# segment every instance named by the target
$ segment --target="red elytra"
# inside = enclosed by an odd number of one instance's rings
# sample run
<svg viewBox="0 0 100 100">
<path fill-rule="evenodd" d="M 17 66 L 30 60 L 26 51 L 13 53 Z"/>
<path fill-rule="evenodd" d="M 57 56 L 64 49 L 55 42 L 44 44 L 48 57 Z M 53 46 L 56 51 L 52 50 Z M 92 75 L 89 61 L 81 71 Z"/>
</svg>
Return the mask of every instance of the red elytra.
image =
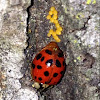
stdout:
<svg viewBox="0 0 100 100">
<path fill-rule="evenodd" d="M 40 83 L 51 85 L 56 85 L 61 79 L 65 71 L 65 63 L 64 56 L 62 51 L 58 46 L 56 42 L 51 42 L 45 47 L 37 54 L 32 62 L 31 74 L 33 79 L 37 82 Z"/>
</svg>

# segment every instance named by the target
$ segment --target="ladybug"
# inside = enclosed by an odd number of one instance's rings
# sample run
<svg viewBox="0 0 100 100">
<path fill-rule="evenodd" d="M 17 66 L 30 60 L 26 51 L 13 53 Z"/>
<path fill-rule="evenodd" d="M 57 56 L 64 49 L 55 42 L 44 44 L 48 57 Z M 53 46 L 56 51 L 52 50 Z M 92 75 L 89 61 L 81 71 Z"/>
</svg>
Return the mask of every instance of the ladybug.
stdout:
<svg viewBox="0 0 100 100">
<path fill-rule="evenodd" d="M 58 84 L 63 76 L 65 71 L 65 63 L 64 56 L 62 51 L 58 46 L 56 42 L 51 42 L 46 46 L 37 54 L 32 62 L 31 69 L 31 75 L 33 79 L 35 82 L 33 86 L 38 89 L 39 87 L 40 89 L 40 84 L 42 84 L 42 87 L 47 88 L 48 86 L 52 86 Z"/>
</svg>

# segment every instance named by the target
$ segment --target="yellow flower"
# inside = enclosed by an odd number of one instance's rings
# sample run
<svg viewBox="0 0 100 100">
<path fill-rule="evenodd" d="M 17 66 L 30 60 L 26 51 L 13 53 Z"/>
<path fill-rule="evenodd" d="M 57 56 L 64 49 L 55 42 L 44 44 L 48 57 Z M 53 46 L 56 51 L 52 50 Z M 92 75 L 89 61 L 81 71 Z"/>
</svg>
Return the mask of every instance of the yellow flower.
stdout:
<svg viewBox="0 0 100 100">
<path fill-rule="evenodd" d="M 53 38 L 57 41 L 55 42 L 60 42 L 61 41 L 57 35 L 61 35 L 62 28 L 59 23 L 57 19 L 59 17 L 57 15 L 58 13 L 55 8 L 56 7 L 51 7 L 49 13 L 49 15 L 47 17 L 48 20 L 49 18 L 50 22 L 54 23 L 57 29 L 55 30 L 57 31 L 53 31 L 51 28 L 47 35 L 49 38 L 52 34 Z"/>
<path fill-rule="evenodd" d="M 53 30 L 51 28 L 49 32 L 47 35 L 48 37 L 52 36 L 50 35 L 53 34 Z"/>
<path fill-rule="evenodd" d="M 52 15 L 54 13 L 51 11 L 49 11 L 49 15 Z"/>
<path fill-rule="evenodd" d="M 54 20 L 54 24 L 58 24 L 58 20 Z"/>
<path fill-rule="evenodd" d="M 51 7 L 51 9 L 49 10 L 54 11 L 55 9 L 55 7 Z"/>
<path fill-rule="evenodd" d="M 54 22 L 54 19 L 52 18 L 49 19 L 51 20 L 49 21 Z"/>
<path fill-rule="evenodd" d="M 55 36 L 56 36 L 56 32 L 53 31 L 52 35 Z"/>
<path fill-rule="evenodd" d="M 62 31 L 62 27 L 59 27 L 58 30 L 61 31 Z"/>
<path fill-rule="evenodd" d="M 51 16 L 49 15 L 48 14 L 47 19 L 51 19 Z"/>
<path fill-rule="evenodd" d="M 56 25 L 56 28 L 59 28 L 60 26 L 58 22 Z"/>
<path fill-rule="evenodd" d="M 53 17 L 56 21 L 57 18 L 57 15 L 53 15 Z"/>
<path fill-rule="evenodd" d="M 54 34 L 52 34 L 54 39 L 58 42 L 62 41 L 58 38 L 58 36 Z"/>
<path fill-rule="evenodd" d="M 57 15 L 57 11 L 55 10 L 53 11 L 54 15 Z"/>
<path fill-rule="evenodd" d="M 56 34 L 59 35 L 61 35 L 61 31 L 57 30 L 56 29 Z"/>
</svg>

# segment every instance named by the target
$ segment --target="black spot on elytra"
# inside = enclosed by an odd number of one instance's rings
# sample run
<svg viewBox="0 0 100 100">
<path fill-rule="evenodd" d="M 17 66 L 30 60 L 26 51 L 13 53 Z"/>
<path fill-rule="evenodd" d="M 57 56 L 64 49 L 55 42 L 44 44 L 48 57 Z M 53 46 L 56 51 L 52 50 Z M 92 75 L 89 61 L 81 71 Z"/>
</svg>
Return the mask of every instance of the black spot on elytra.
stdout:
<svg viewBox="0 0 100 100">
<path fill-rule="evenodd" d="M 47 49 L 48 50 L 45 50 L 46 53 L 50 55 L 52 55 L 52 51 L 51 51 Z"/>
<path fill-rule="evenodd" d="M 37 78 L 35 75 L 35 80 Z"/>
<path fill-rule="evenodd" d="M 49 68 L 52 64 L 53 63 L 53 59 L 50 59 L 46 61 L 46 64 Z M 50 65 L 50 66 L 49 66 L 49 65 Z"/>
<path fill-rule="evenodd" d="M 44 83 L 47 84 L 51 82 L 52 80 L 52 78 L 48 81 Z"/>
<path fill-rule="evenodd" d="M 38 65 L 37 66 L 38 69 L 42 69 L 42 66 Z"/>
<path fill-rule="evenodd" d="M 45 76 L 49 76 L 49 72 L 47 71 L 45 71 L 44 74 Z"/>
<path fill-rule="evenodd" d="M 41 77 L 38 78 L 41 82 L 42 78 Z"/>
<path fill-rule="evenodd" d="M 41 63 L 44 59 L 44 58 L 43 56 L 41 59 Z"/>
<path fill-rule="evenodd" d="M 35 68 L 35 64 L 32 63 L 32 68 L 34 69 Z"/>
<path fill-rule="evenodd" d="M 38 60 L 42 57 L 42 54 L 40 52 L 36 57 L 37 61 Z"/>
<path fill-rule="evenodd" d="M 64 71 L 62 71 L 59 73 L 63 75 L 64 73 Z"/>
<path fill-rule="evenodd" d="M 61 53 L 58 53 L 58 57 L 63 57 L 63 52 L 59 52 Z"/>
<path fill-rule="evenodd" d="M 53 76 L 53 77 L 57 77 L 58 75 L 58 73 L 54 73 Z"/>
<path fill-rule="evenodd" d="M 57 67 L 61 67 L 61 64 L 59 60 L 56 60 L 56 65 Z"/>
</svg>

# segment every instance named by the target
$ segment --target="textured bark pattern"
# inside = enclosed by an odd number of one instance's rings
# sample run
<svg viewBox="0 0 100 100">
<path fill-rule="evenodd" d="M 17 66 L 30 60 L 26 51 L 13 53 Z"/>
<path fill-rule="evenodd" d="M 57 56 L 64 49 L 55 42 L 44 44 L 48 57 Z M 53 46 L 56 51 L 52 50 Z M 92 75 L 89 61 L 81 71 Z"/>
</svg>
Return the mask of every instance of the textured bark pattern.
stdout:
<svg viewBox="0 0 100 100">
<path fill-rule="evenodd" d="M 46 18 L 51 7 L 54 6 L 58 12 L 58 19 L 60 24 L 63 28 L 63 31 L 61 36 L 58 37 L 61 39 L 61 42 L 59 43 L 58 44 L 63 51 L 65 55 L 67 67 L 66 72 L 62 80 L 58 85 L 51 89 L 49 89 L 45 92 L 43 94 L 44 99 L 47 100 L 99 100 L 99 95 L 100 95 L 99 91 L 98 91 L 100 87 L 99 85 L 100 77 L 99 69 L 100 64 L 99 62 L 100 56 L 97 56 L 100 54 L 99 50 L 100 43 L 99 38 L 99 11 L 98 9 L 99 5 L 99 1 L 94 2 L 96 1 L 83 0 L 79 1 L 79 0 L 40 0 L 35 0 L 33 4 L 29 9 L 30 13 L 28 30 L 28 34 L 29 40 L 28 39 L 29 46 L 27 49 L 28 52 L 32 54 L 34 53 L 35 54 L 49 42 L 55 39 L 51 38 L 53 37 L 48 38 L 47 35 L 48 31 L 52 28 L 55 29 L 54 24 L 50 23 L 49 22 Z M 30 55 L 27 54 L 27 59 L 30 59 Z"/>
<path fill-rule="evenodd" d="M 99 0 L 0 0 L 0 100 L 39 100 L 37 99 L 44 100 L 100 100 L 100 32 L 99 28 L 100 24 L 99 16 L 100 12 L 99 10 L 100 4 Z M 47 38 L 47 34 L 51 28 L 55 29 L 54 24 L 50 23 L 46 18 L 50 9 L 53 5 L 58 12 L 58 20 L 63 29 L 62 34 L 58 37 L 62 40 L 58 45 L 63 51 L 65 55 L 66 67 L 66 71 L 64 76 L 59 84 L 48 90 L 39 94 L 32 86 L 33 81 L 31 81 L 30 65 L 37 52 L 38 52 L 48 43 L 55 39 L 51 38 L 53 37 Z M 37 93 L 39 97 L 38 99 Z"/>
</svg>

